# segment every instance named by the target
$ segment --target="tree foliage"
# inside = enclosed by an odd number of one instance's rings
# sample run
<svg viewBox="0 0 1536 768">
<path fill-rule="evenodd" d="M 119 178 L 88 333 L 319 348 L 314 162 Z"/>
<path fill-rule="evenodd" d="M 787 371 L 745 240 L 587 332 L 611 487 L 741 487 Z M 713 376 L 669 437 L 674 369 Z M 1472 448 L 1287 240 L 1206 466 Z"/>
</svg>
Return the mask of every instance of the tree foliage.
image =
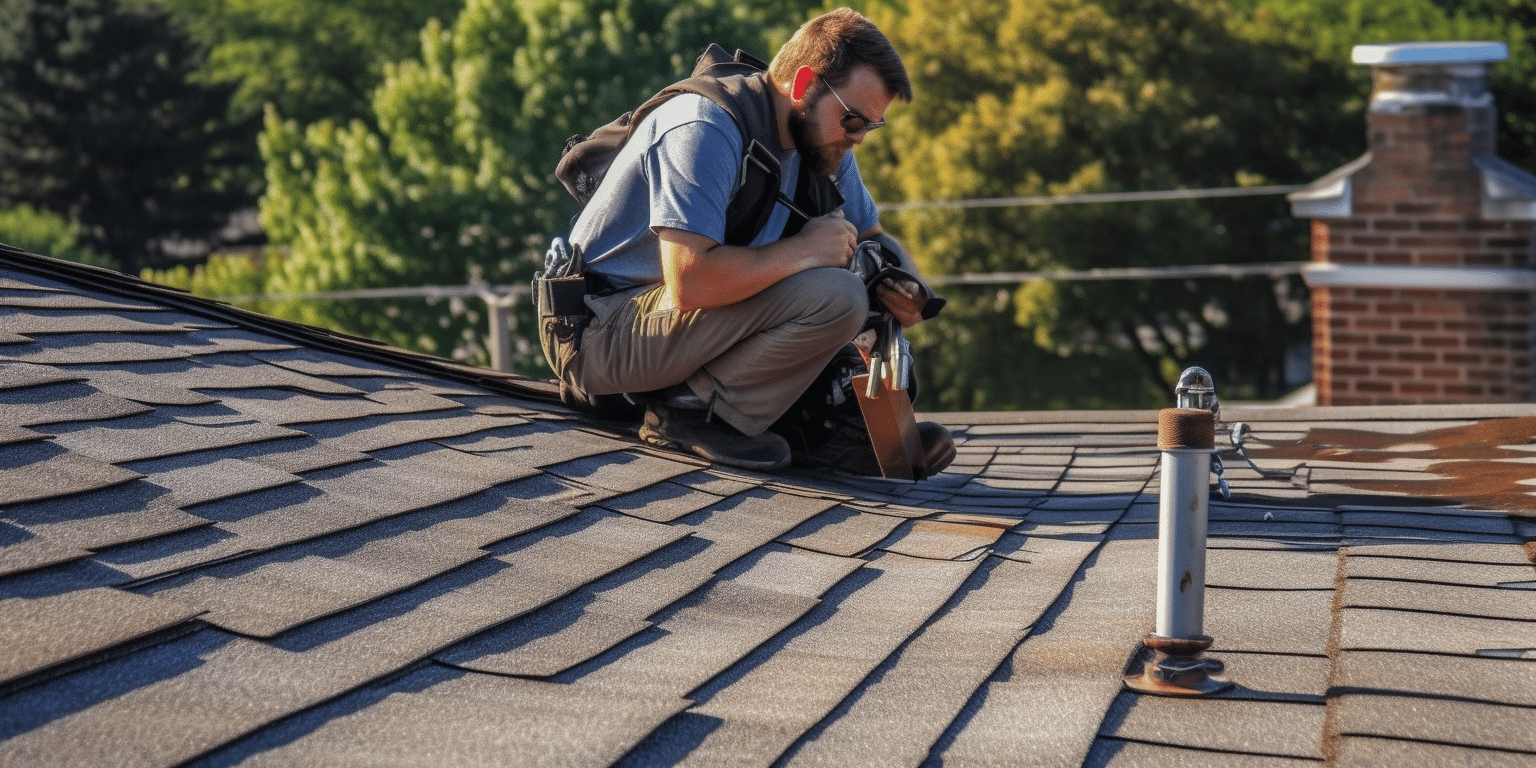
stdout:
<svg viewBox="0 0 1536 768">
<path fill-rule="evenodd" d="M 366 2 L 315 2 L 311 0 L 156 0 L 175 14 L 197 39 L 209 47 L 208 59 L 199 76 L 203 81 L 233 84 L 236 88 L 231 105 L 236 114 L 259 117 L 267 105 L 273 105 L 281 116 L 306 123 L 328 118 L 340 122 L 371 118 L 371 93 L 383 80 L 385 66 L 419 54 L 419 32 L 430 18 L 450 24 L 464 0 L 370 0 Z"/>
<path fill-rule="evenodd" d="M 421 56 L 389 66 L 372 102 L 376 129 L 359 119 L 343 125 L 326 119 L 305 126 L 269 111 L 261 143 L 269 183 L 261 214 L 271 239 L 290 248 L 267 287 L 277 293 L 304 293 L 350 288 L 466 283 L 526 284 L 552 235 L 567 226 L 577 207 L 551 175 L 565 138 L 607 122 L 691 69 L 698 52 L 714 39 L 761 51 L 772 26 L 750 6 L 705 0 L 680 4 L 665 0 L 470 0 L 451 27 L 430 21 L 421 33 Z M 414 302 L 368 305 L 312 302 L 282 310 L 305 320 L 328 323 L 418 349 L 483 360 L 484 313 L 472 304 L 446 308 Z M 525 361 L 536 360 L 531 333 L 526 335 Z"/>
<path fill-rule="evenodd" d="M 231 147 L 225 140 L 232 128 L 224 121 L 229 89 L 189 83 L 189 76 L 201 63 L 201 50 L 173 28 L 166 14 L 154 6 L 111 0 L 0 0 L 0 208 L 25 204 L 61 215 L 79 226 L 82 238 L 128 271 L 166 262 L 179 241 L 199 241 L 223 226 L 240 193 L 214 183 Z"/>
<path fill-rule="evenodd" d="M 110 268 L 111 262 L 105 256 L 80 242 L 79 228 L 61 216 L 23 204 L 15 208 L 0 212 L 0 242 L 29 252 L 61 259 Z"/>
<path fill-rule="evenodd" d="M 891 129 L 869 143 L 864 163 L 881 200 L 914 201 L 1303 183 L 1363 152 L 1365 94 L 1340 43 L 1319 30 L 1316 9 L 1326 3 L 1259 0 L 1245 10 L 1225 0 L 941 0 L 911 7 L 907 16 L 878 10 L 872 15 L 891 34 L 914 76 L 918 96 L 911 108 L 894 112 Z M 1095 282 L 1037 280 L 1009 292 L 959 288 L 944 321 L 915 334 L 918 345 L 935 360 L 929 368 L 942 408 L 1094 406 L 1108 393 L 1121 404 L 1166 405 L 1174 376 L 1190 363 L 1207 366 L 1229 397 L 1273 396 L 1282 393 L 1287 349 L 1309 338 L 1304 286 L 1296 279 L 1253 278 Z M 1306 260 L 1306 224 L 1293 219 L 1283 198 L 1272 196 L 1172 202 L 979 209 L 924 209 L 886 217 L 935 274 Z M 1392 0 L 1431 16 L 1439 12 L 1428 1 Z M 1017 361 L 1008 371 L 995 370 L 998 359 Z"/>
</svg>

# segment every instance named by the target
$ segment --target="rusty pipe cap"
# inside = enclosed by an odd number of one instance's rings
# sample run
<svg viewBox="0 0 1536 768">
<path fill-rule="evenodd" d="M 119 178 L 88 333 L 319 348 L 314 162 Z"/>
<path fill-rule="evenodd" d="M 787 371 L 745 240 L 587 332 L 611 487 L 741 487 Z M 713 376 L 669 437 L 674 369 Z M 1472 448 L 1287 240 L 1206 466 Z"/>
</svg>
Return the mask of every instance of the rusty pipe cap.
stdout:
<svg viewBox="0 0 1536 768">
<path fill-rule="evenodd" d="M 1212 450 L 1215 446 L 1215 416 L 1211 411 L 1198 408 L 1171 408 L 1158 411 L 1158 448 L 1162 450 L 1183 449 Z"/>
</svg>

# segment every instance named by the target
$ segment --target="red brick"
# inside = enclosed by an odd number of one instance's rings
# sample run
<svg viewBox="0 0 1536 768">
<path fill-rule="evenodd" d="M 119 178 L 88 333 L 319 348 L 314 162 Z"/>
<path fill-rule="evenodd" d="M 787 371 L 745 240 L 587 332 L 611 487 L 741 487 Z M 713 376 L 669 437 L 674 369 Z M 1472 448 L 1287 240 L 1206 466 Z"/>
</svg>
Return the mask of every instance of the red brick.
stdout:
<svg viewBox="0 0 1536 768">
<path fill-rule="evenodd" d="M 1380 235 L 1354 235 L 1349 238 L 1349 244 L 1358 247 L 1376 248 L 1389 246 L 1392 242 L 1391 237 Z"/>
<path fill-rule="evenodd" d="M 1421 346 L 1434 348 L 1458 348 L 1462 346 L 1463 338 L 1456 336 L 1434 335 L 1425 335 L 1419 337 L 1419 343 Z"/>
</svg>

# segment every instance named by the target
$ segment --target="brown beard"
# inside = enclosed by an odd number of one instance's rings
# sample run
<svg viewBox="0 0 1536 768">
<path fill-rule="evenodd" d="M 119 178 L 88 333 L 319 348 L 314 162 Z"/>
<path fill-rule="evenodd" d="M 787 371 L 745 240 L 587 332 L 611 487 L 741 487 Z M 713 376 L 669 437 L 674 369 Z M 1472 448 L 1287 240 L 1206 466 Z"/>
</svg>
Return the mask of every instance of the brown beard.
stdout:
<svg viewBox="0 0 1536 768">
<path fill-rule="evenodd" d="M 833 157 L 827 147 L 814 144 L 811 135 L 811 125 L 806 116 L 816 103 L 811 102 L 801 109 L 791 109 L 788 119 L 788 126 L 790 135 L 797 151 L 813 176 L 827 176 L 835 171 L 840 157 Z"/>
</svg>

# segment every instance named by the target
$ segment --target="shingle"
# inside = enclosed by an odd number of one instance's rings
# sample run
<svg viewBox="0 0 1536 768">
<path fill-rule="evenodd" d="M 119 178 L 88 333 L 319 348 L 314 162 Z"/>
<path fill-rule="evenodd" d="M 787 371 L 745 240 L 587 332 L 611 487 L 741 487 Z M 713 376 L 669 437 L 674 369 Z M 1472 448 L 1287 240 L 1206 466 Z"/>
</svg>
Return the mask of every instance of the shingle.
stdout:
<svg viewBox="0 0 1536 768">
<path fill-rule="evenodd" d="M 194 463 L 176 459 L 142 462 L 132 467 L 137 471 L 145 472 L 146 481 L 173 491 L 177 505 L 184 507 L 209 502 L 242 494 L 300 482 L 299 476 L 265 466 L 259 463 L 230 458 Z"/>
<path fill-rule="evenodd" d="M 30 442 L 0 446 L 0 504 L 11 505 L 96 490 L 126 483 L 142 477 L 139 473 L 88 457 L 71 453 L 51 442 Z"/>
<path fill-rule="evenodd" d="M 1316 768 L 1318 761 L 1309 759 L 1216 752 L 1127 741 L 1109 738 L 1099 738 L 1082 765 L 1092 768 L 1165 768 L 1172 765 L 1181 768 Z"/>
<path fill-rule="evenodd" d="M 442 654 L 445 662 L 479 670 L 509 674 L 552 675 L 591 659 L 649 625 L 644 619 L 678 601 L 713 579 L 717 571 L 768 545 L 774 538 L 825 508 L 829 502 L 773 503 L 771 496 L 758 492 L 722 501 L 717 508 L 697 515 L 692 525 L 684 526 L 689 537 L 590 584 L 542 610 L 506 623 Z M 811 560 L 794 558 L 798 571 L 776 580 L 779 590 L 796 580 L 815 576 L 816 570 L 805 568 Z M 784 561 L 765 552 L 758 557 L 755 572 L 767 571 L 762 559 L 775 563 Z"/>
<path fill-rule="evenodd" d="M 536 473 L 537 471 L 453 451 L 400 449 L 379 455 L 382 461 L 352 464 L 310 474 L 308 482 L 240 496 L 195 507 L 195 515 L 220 522 L 214 527 L 105 552 L 101 559 L 135 578 L 142 579 L 200 565 L 243 552 L 251 552 L 310 539 L 409 512 L 451 502 Z"/>
<path fill-rule="evenodd" d="M 386 365 L 318 350 L 300 348 L 278 351 L 253 353 L 254 358 L 264 363 L 319 378 L 348 377 L 408 377 L 406 373 Z"/>
<path fill-rule="evenodd" d="M 1215 638 L 1215 648 L 1222 650 L 1317 655 L 1325 655 L 1332 622 L 1332 606 L 1334 594 L 1332 589 L 1287 591 L 1209 588 L 1205 592 L 1205 634 Z"/>
<path fill-rule="evenodd" d="M 592 598 L 584 600 L 563 600 L 527 614 L 502 627 L 494 628 L 436 655 L 437 661 L 470 670 L 519 677 L 551 677 L 603 653 L 636 634 L 653 626 L 654 622 L 632 617 L 627 606 L 607 599 Z"/>
<path fill-rule="evenodd" d="M 1341 511 L 1342 523 L 1347 527 L 1383 527 L 1422 531 L 1461 533 L 1481 533 L 1505 535 L 1512 535 L 1513 529 L 1509 519 L 1502 514 L 1435 514 L 1413 511 L 1358 511 Z"/>
<path fill-rule="evenodd" d="M 0 683 L 7 683 L 162 630 L 196 616 L 199 611 L 169 602 L 142 597 L 112 589 L 87 589 L 66 594 L 34 599 L 15 598 L 0 600 L 0 648 L 7 650 L 0 658 Z"/>
<path fill-rule="evenodd" d="M 65 382 L 56 384 L 5 390 L 0 390 L 0 421 L 15 426 L 32 426 L 108 420 L 150 412 L 146 406 L 103 393 L 83 383 Z"/>
<path fill-rule="evenodd" d="M 800 735 L 824 717 L 951 596 L 977 564 L 919 560 L 888 555 L 864 566 L 858 574 L 845 579 L 825 601 L 770 647 L 751 656 L 744 671 L 717 682 L 690 713 L 723 720 L 680 763 L 765 762 L 789 748 Z M 668 739 L 665 727 L 652 738 Z"/>
<path fill-rule="evenodd" d="M 1307 590 L 1330 589 L 1334 587 L 1339 558 L 1336 554 L 1324 552 L 1300 552 L 1284 550 L 1247 550 L 1213 549 L 1205 552 L 1207 586 L 1245 589 L 1284 590 Z"/>
<path fill-rule="evenodd" d="M 37 535 L 0 520 L 0 577 L 68 562 L 90 556 L 89 551 L 49 537 Z"/>
<path fill-rule="evenodd" d="M 1375 652 L 1347 652 L 1340 655 L 1336 683 L 1342 692 L 1417 694 L 1431 697 L 1468 699 L 1515 706 L 1536 707 L 1536 665 L 1524 660 L 1440 655 Z"/>
<path fill-rule="evenodd" d="M 282 562 L 266 561 L 248 570 L 243 562 L 238 573 L 226 577 L 210 574 L 182 584 L 149 592 L 157 597 L 207 612 L 205 621 L 238 634 L 259 637 L 271 637 L 305 623 L 402 589 L 487 555 L 483 552 L 463 550 L 430 550 L 408 546 L 410 542 L 389 542 L 372 549 L 387 549 L 395 557 L 388 569 L 309 555 L 298 556 L 286 555 Z"/>
<path fill-rule="evenodd" d="M 225 406 L 269 424 L 284 426 L 343 421 L 388 415 L 426 413 L 462 409 L 459 403 L 415 390 L 387 390 L 366 394 L 359 392 L 352 395 L 317 395 L 281 390 L 250 389 L 221 393 L 220 400 Z"/>
<path fill-rule="evenodd" d="M 1536 649 L 1536 622 L 1481 618 L 1406 611 L 1362 608 L 1345 608 L 1340 613 L 1341 632 L 1340 647 L 1347 650 L 1377 650 L 1472 655 L 1480 651 L 1511 649 L 1521 650 Z"/>
<path fill-rule="evenodd" d="M 1500 751 L 1461 746 L 1429 743 L 1416 740 L 1402 740 L 1354 736 L 1341 740 L 1340 750 L 1334 762 L 1343 768 L 1399 768 L 1416 765 L 1474 768 L 1528 768 L 1532 759 L 1530 753 Z"/>
<path fill-rule="evenodd" d="M 152 584 L 145 592 L 209 610 L 204 620 L 243 635 L 271 636 L 304 623 L 425 581 L 488 554 L 483 547 L 575 515 L 575 508 L 488 496 L 437 509 L 434 514 L 403 517 L 285 549 L 280 553 L 255 557 L 201 571 L 197 575 Z"/>
<path fill-rule="evenodd" d="M 1221 696 L 1266 701 L 1325 704 L 1330 685 L 1330 677 L 1333 667 L 1330 657 L 1323 655 L 1297 655 L 1226 651 L 1216 648 L 1206 653 L 1206 657 L 1224 662 L 1225 670 L 1220 674 L 1235 685 Z"/>
<path fill-rule="evenodd" d="M 533 423 L 525 425 L 440 440 L 443 444 L 465 452 L 490 455 L 536 467 L 545 467 L 576 459 L 634 448 L 634 443 L 575 429 L 561 429 L 547 424 Z"/>
<path fill-rule="evenodd" d="M 1536 753 L 1536 708 L 1503 706 L 1497 704 L 1426 697 L 1346 693 L 1330 702 L 1330 713 L 1340 734 L 1401 738 L 1475 747 Z"/>
<path fill-rule="evenodd" d="M 1420 581 L 1473 586 L 1494 587 L 1506 582 L 1514 582 L 1536 578 L 1536 569 L 1529 564 L 1492 565 L 1488 564 L 1389 557 L 1358 556 L 1359 549 L 1352 549 L 1348 564 L 1349 577 L 1393 580 Z"/>
<path fill-rule="evenodd" d="M 633 492 L 604 500 L 602 504 L 604 508 L 654 522 L 670 522 L 721 501 L 722 497 L 697 490 L 671 482 L 659 482 Z"/>
<path fill-rule="evenodd" d="M 93 425 L 56 425 L 50 430 L 55 433 L 54 442 L 82 456 L 110 463 L 118 463 L 159 458 L 201 451 L 300 436 L 300 432 L 260 423 L 246 423 L 223 426 L 198 426 L 168 417 L 164 408 L 154 413 L 116 419 Z"/>
<path fill-rule="evenodd" d="M 1320 704 L 1267 702 L 1230 698 L 1193 698 L 1163 697 L 1124 693 L 1118 698 L 1105 719 L 1102 735 L 1137 741 L 1240 754 L 1276 755 L 1319 760 L 1323 759 L 1322 734 L 1326 708 Z"/>
<path fill-rule="evenodd" d="M 177 317 L 163 311 L 137 318 L 127 311 L 108 316 L 100 311 L 62 311 L 49 313 L 17 312 L 4 316 L 5 330 L 29 337 L 58 334 L 121 333 L 184 333 L 190 330 L 206 328 L 206 324 L 185 324 L 186 316 Z"/>
<path fill-rule="evenodd" d="M 115 367 L 75 367 L 76 371 L 89 375 L 91 385 L 102 392 L 134 402 L 149 405 L 187 406 L 204 405 L 218 402 L 218 398 L 192 391 L 182 383 L 181 376 L 197 367 L 197 363 L 183 360 L 169 362 L 141 363 L 131 370 Z"/>
<path fill-rule="evenodd" d="M 674 697 L 645 697 L 595 686 L 565 685 L 430 668 L 304 716 L 292 726 L 275 731 L 267 740 L 253 744 L 249 751 L 271 746 L 240 763 L 249 766 L 334 765 L 359 763 L 476 766 L 609 765 L 657 725 L 688 704 Z M 232 755 L 244 755 L 247 750 L 231 750 Z"/>
<path fill-rule="evenodd" d="M 762 477 L 734 473 L 725 468 L 711 468 L 672 478 L 672 482 L 707 493 L 724 497 L 736 495 L 764 485 Z"/>
<path fill-rule="evenodd" d="M 992 545 L 1007 530 L 1006 526 L 980 524 L 969 521 L 949 521 L 937 519 L 918 519 L 905 524 L 889 539 L 879 544 L 880 549 L 913 557 L 932 559 L 957 559 L 980 551 Z"/>
<path fill-rule="evenodd" d="M 678 454 L 673 458 L 662 458 L 638 452 L 601 453 L 543 468 L 550 473 L 583 484 L 622 493 L 637 491 L 658 482 L 692 472 L 697 468 L 688 457 Z"/>
<path fill-rule="evenodd" d="M 83 293 L 72 287 L 59 286 L 55 289 L 36 290 L 33 286 L 24 284 L 22 288 L 0 290 L 0 306 L 15 308 L 35 308 L 57 310 L 142 311 L 163 311 L 164 307 L 152 303 L 132 301 L 113 297 Z"/>
<path fill-rule="evenodd" d="M 857 693 L 845 710 L 799 745 L 787 763 L 792 765 L 919 764 L 971 697 L 1027 633 L 1078 571 L 1074 563 L 1026 564 L 993 558 L 983 565 L 949 607 L 930 624 L 917 633 L 892 663 L 877 671 L 874 681 Z"/>
<path fill-rule="evenodd" d="M 1512 619 L 1536 622 L 1536 591 L 1365 579 L 1352 578 L 1347 581 L 1343 605 L 1352 608 L 1383 608 L 1500 619 Z"/>
<path fill-rule="evenodd" d="M 588 515 L 584 529 L 543 536 L 517 552 L 481 560 L 419 586 L 291 631 L 272 644 L 232 638 L 211 630 L 84 671 L 50 687 L 43 698 L 24 691 L 0 706 L 0 761 L 63 765 L 99 764 L 146 765 L 179 763 L 259 728 L 407 666 L 452 643 L 540 605 L 676 539 L 676 530 L 626 518 Z M 124 731 L 133 724 L 154 725 L 148 730 Z"/>
<path fill-rule="evenodd" d="M 668 695 L 682 697 L 721 673 L 816 607 L 819 596 L 860 567 L 860 561 L 802 552 L 769 552 L 733 578 L 725 577 L 658 617 L 653 637 L 635 641 L 616 651 L 612 659 L 588 671 L 578 671 L 565 679 L 613 690 L 628 690 L 647 698 Z M 787 584 L 781 574 L 794 573 L 794 581 Z"/>
<path fill-rule="evenodd" d="M 1499 564 L 1528 566 L 1532 563 L 1521 547 L 1508 544 L 1489 544 L 1449 541 L 1433 544 L 1418 542 L 1351 545 L 1349 552 L 1352 557 L 1359 556 L 1396 557 L 1455 562 Z"/>
<path fill-rule="evenodd" d="M 211 524 L 208 520 L 185 513 L 168 490 L 144 481 L 136 481 L 94 492 L 49 499 L 6 507 L 0 517 L 36 533 L 84 549 L 97 550 L 174 533 Z"/>
<path fill-rule="evenodd" d="M 53 367 L 20 363 L 0 362 L 0 391 L 16 389 L 23 389 L 39 386 L 84 381 L 87 377 L 81 374 L 62 370 Z"/>
<path fill-rule="evenodd" d="M 1047 510 L 1125 510 L 1133 503 L 1140 500 L 1140 494 L 1132 493 L 1107 493 L 1088 495 L 1053 495 L 1049 498 L 1040 500 L 1033 508 Z"/>
<path fill-rule="evenodd" d="M 895 528 L 903 522 L 902 518 L 860 511 L 847 507 L 840 506 L 824 512 L 782 537 L 779 541 L 801 548 L 846 557 L 852 557 L 870 549 L 890 535 Z"/>
<path fill-rule="evenodd" d="M 0 446 L 5 446 L 29 442 L 45 440 L 48 436 L 40 432 L 27 428 L 6 424 L 0 424 Z"/>
<path fill-rule="evenodd" d="M 217 456 L 240 459 L 292 474 L 301 474 L 369 460 L 368 455 L 358 452 L 344 450 L 319 443 L 308 437 L 299 437 L 291 439 L 270 441 L 213 452 Z"/>
<path fill-rule="evenodd" d="M 345 450 L 365 452 L 373 452 L 415 443 L 463 436 L 486 430 L 515 425 L 524 422 L 516 417 L 494 417 L 455 412 L 450 415 L 439 413 L 409 416 L 379 416 L 363 419 L 307 424 L 304 431 L 327 445 Z"/>
<path fill-rule="evenodd" d="M 66 337 L 45 337 L 44 341 L 23 345 L 0 346 L 0 359 L 46 365 L 124 364 L 189 359 L 199 352 L 196 346 L 178 342 L 187 342 L 188 333 L 169 338 L 146 334 L 135 336 L 115 334 L 79 334 Z"/>
<path fill-rule="evenodd" d="M 1073 586 L 1070 600 L 1057 603 L 974 699 L 937 744 L 933 756 L 947 765 L 986 765 L 1003 759 L 1016 766 L 1081 765 L 1109 706 L 1123 686 L 1121 678 L 1127 659 L 1154 624 L 1153 586 L 1147 575 L 1155 572 L 1156 542 L 1140 538 L 1107 540 Z"/>
</svg>

